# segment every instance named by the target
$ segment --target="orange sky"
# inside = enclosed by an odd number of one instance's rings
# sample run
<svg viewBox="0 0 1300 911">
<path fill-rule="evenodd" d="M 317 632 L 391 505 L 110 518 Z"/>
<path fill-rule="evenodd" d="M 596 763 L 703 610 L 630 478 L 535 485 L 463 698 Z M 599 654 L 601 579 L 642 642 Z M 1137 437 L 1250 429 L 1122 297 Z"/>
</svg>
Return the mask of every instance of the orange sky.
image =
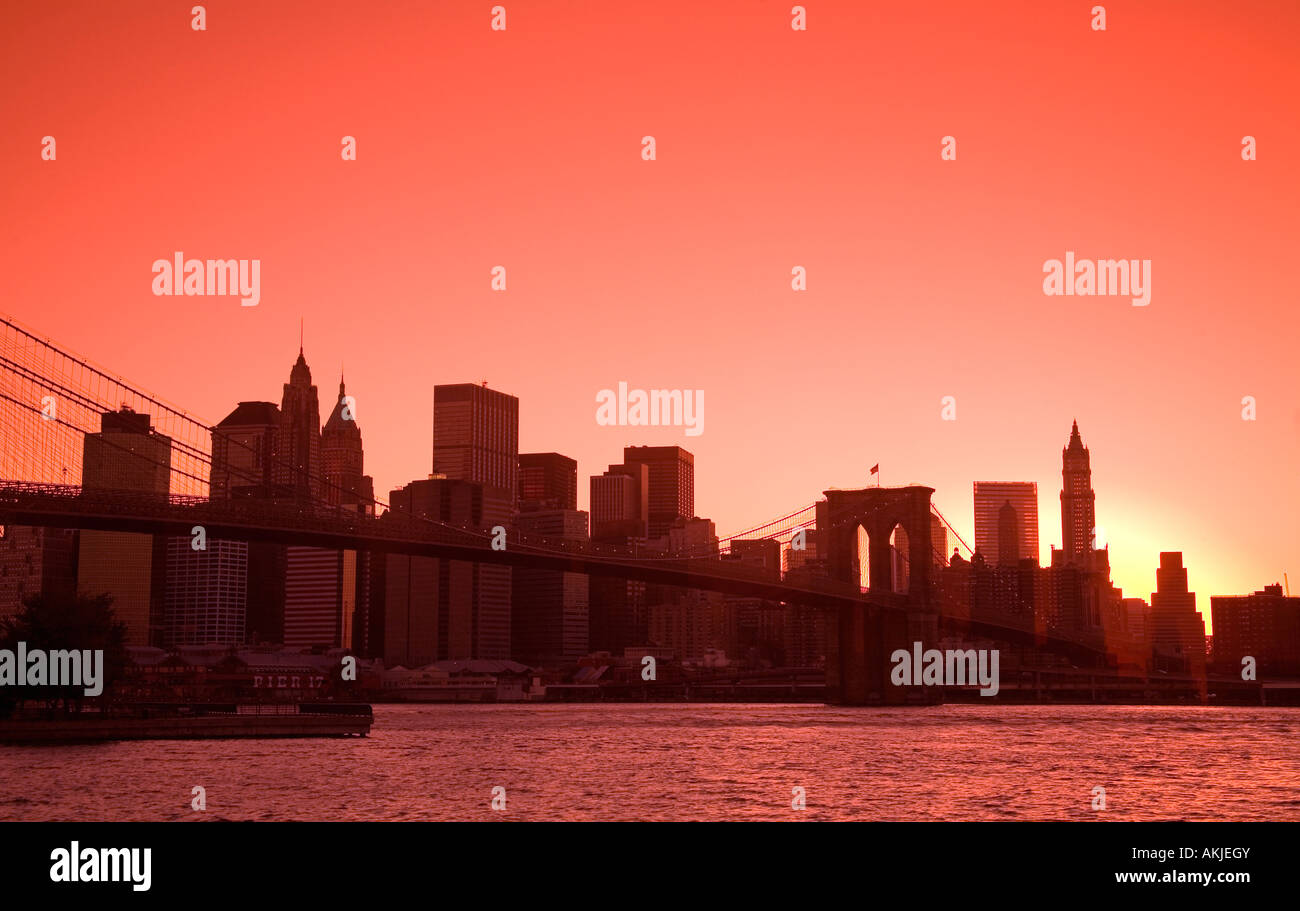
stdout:
<svg viewBox="0 0 1300 911">
<path fill-rule="evenodd" d="M 214 422 L 242 399 L 279 399 L 306 318 L 306 355 L 327 404 L 343 361 L 379 493 L 430 471 L 433 384 L 484 380 L 521 398 L 521 447 L 577 457 L 581 489 L 630 443 L 683 444 L 696 453 L 697 510 L 729 534 L 811 502 L 827 486 L 861 486 L 877 461 L 886 485 L 920 481 L 970 541 L 973 480 L 1038 480 L 1042 558 L 1059 539 L 1060 452 L 1075 417 L 1093 456 L 1098 520 L 1111 544 L 1115 580 L 1130 594 L 1150 595 L 1160 550 L 1182 550 L 1208 620 L 1208 594 L 1248 592 L 1296 571 L 1300 367 L 1295 366 L 1300 54 L 1300 7 L 1293 3 L 1108 3 L 1108 31 L 1090 30 L 1090 2 L 808 3 L 808 32 L 790 30 L 790 2 L 506 2 L 508 30 L 493 33 L 487 3 L 208 2 L 208 31 L 190 30 L 190 3 L 7 3 L 1 11 L 0 234 L 7 298 L 0 310 Z M 230 297 L 154 297 L 150 264 L 179 250 L 192 257 L 261 259 L 261 305 L 247 309 Z M 635 387 L 705 390 L 705 433 L 596 425 L 595 392 L 623 380 Z M 1069 250 L 1084 258 L 1152 259 L 1152 304 L 1134 308 L 1125 297 L 1044 297 L 1042 263 Z M 507 267 L 508 291 L 491 292 L 489 269 Z M 1241 138 L 1257 136 L 1259 161 L 1241 161 Z M 340 160 L 341 136 L 357 137 L 358 161 Z M 1258 421 L 1240 420 L 1242 395 L 1257 397 Z M 958 161 L 940 161 L 942 136 L 957 137 Z M 792 266 L 808 268 L 808 291 L 790 290 Z M 957 421 L 940 420 L 942 396 L 956 396 Z M 44 135 L 57 138 L 57 161 L 40 160 Z M 657 138 L 657 161 L 640 159 L 645 134 Z"/>
</svg>

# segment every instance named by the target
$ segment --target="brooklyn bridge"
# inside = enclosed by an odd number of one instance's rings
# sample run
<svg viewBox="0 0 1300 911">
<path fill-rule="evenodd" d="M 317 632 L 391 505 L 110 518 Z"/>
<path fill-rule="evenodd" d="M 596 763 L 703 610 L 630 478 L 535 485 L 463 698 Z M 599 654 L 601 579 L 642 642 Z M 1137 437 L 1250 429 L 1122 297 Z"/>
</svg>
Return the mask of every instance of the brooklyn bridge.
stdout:
<svg viewBox="0 0 1300 911">
<path fill-rule="evenodd" d="M 890 653 L 918 642 L 937 643 L 942 636 L 973 637 L 1037 649 L 1082 667 L 1103 665 L 1106 651 L 1098 638 L 1050 627 L 1030 613 L 991 617 L 944 609 L 932 536 L 935 519 L 950 528 L 931 502 L 933 488 L 917 486 L 821 490 L 815 501 L 732 537 L 703 553 L 665 553 L 638 544 L 622 545 L 535 535 L 504 527 L 504 540 L 490 528 L 445 523 L 377 500 L 364 511 L 335 505 L 325 477 L 311 477 L 312 496 L 246 498 L 212 495 L 214 444 L 220 432 L 211 424 L 5 318 L 0 318 L 0 524 L 253 541 L 420 556 L 586 574 L 762 599 L 795 610 L 827 611 L 827 700 L 850 705 L 923 701 L 925 696 L 889 683 Z M 161 455 L 133 446 L 121 455 L 165 480 L 143 491 L 138 484 L 115 484 L 87 462 L 85 439 L 100 431 L 102 415 L 120 410 L 149 416 L 151 429 L 171 442 Z M 788 543 L 801 532 L 818 534 L 826 572 L 775 578 L 736 558 L 736 542 L 762 540 Z M 897 528 L 906 532 L 901 572 L 892 539 Z M 864 586 L 860 539 L 865 532 L 868 586 Z M 221 439 L 225 447 L 243 446 L 239 440 Z M 123 447 L 105 435 L 102 445 Z"/>
</svg>

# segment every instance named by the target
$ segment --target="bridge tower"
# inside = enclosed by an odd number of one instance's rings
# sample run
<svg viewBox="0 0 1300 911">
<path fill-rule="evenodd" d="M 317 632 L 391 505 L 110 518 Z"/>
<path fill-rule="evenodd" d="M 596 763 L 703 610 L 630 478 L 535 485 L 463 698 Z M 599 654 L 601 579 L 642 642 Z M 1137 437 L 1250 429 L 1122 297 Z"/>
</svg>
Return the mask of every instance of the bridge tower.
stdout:
<svg viewBox="0 0 1300 911">
<path fill-rule="evenodd" d="M 890 654 L 897 648 L 911 649 L 918 640 L 930 647 L 938 639 L 938 616 L 932 552 L 930 499 L 934 489 L 922 486 L 824 491 L 826 528 L 818 528 L 827 549 L 827 569 L 832 580 L 855 584 L 859 583 L 858 529 L 867 533 L 870 586 L 869 603 L 839 610 L 836 620 L 828 624 L 827 673 L 827 702 L 846 705 L 895 704 L 929 701 L 938 697 L 921 687 L 895 686 L 890 682 Z M 908 544 L 908 591 L 895 593 L 890 538 L 896 526 L 903 528 Z"/>
</svg>

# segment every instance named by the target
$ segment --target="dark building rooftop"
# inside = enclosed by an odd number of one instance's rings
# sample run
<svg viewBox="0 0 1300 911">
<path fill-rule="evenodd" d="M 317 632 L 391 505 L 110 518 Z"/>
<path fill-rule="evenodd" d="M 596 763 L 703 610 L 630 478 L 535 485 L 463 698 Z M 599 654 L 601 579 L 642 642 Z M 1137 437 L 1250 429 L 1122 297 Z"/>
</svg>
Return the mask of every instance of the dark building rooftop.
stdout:
<svg viewBox="0 0 1300 911">
<path fill-rule="evenodd" d="M 256 401 L 239 402 L 235 410 L 220 422 L 217 427 L 273 424 L 279 424 L 279 407 L 272 402 Z"/>
</svg>

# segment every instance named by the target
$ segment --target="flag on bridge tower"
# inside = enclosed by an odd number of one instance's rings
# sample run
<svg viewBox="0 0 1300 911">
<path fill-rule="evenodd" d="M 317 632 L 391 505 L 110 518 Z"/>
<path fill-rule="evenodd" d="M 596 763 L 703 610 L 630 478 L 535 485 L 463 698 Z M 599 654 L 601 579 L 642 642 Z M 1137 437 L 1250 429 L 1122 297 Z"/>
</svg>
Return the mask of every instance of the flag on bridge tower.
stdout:
<svg viewBox="0 0 1300 911">
<path fill-rule="evenodd" d="M 880 484 L 879 473 L 879 465 L 877 462 L 870 470 L 870 475 L 874 475 L 877 476 L 877 486 L 881 485 Z"/>
</svg>

